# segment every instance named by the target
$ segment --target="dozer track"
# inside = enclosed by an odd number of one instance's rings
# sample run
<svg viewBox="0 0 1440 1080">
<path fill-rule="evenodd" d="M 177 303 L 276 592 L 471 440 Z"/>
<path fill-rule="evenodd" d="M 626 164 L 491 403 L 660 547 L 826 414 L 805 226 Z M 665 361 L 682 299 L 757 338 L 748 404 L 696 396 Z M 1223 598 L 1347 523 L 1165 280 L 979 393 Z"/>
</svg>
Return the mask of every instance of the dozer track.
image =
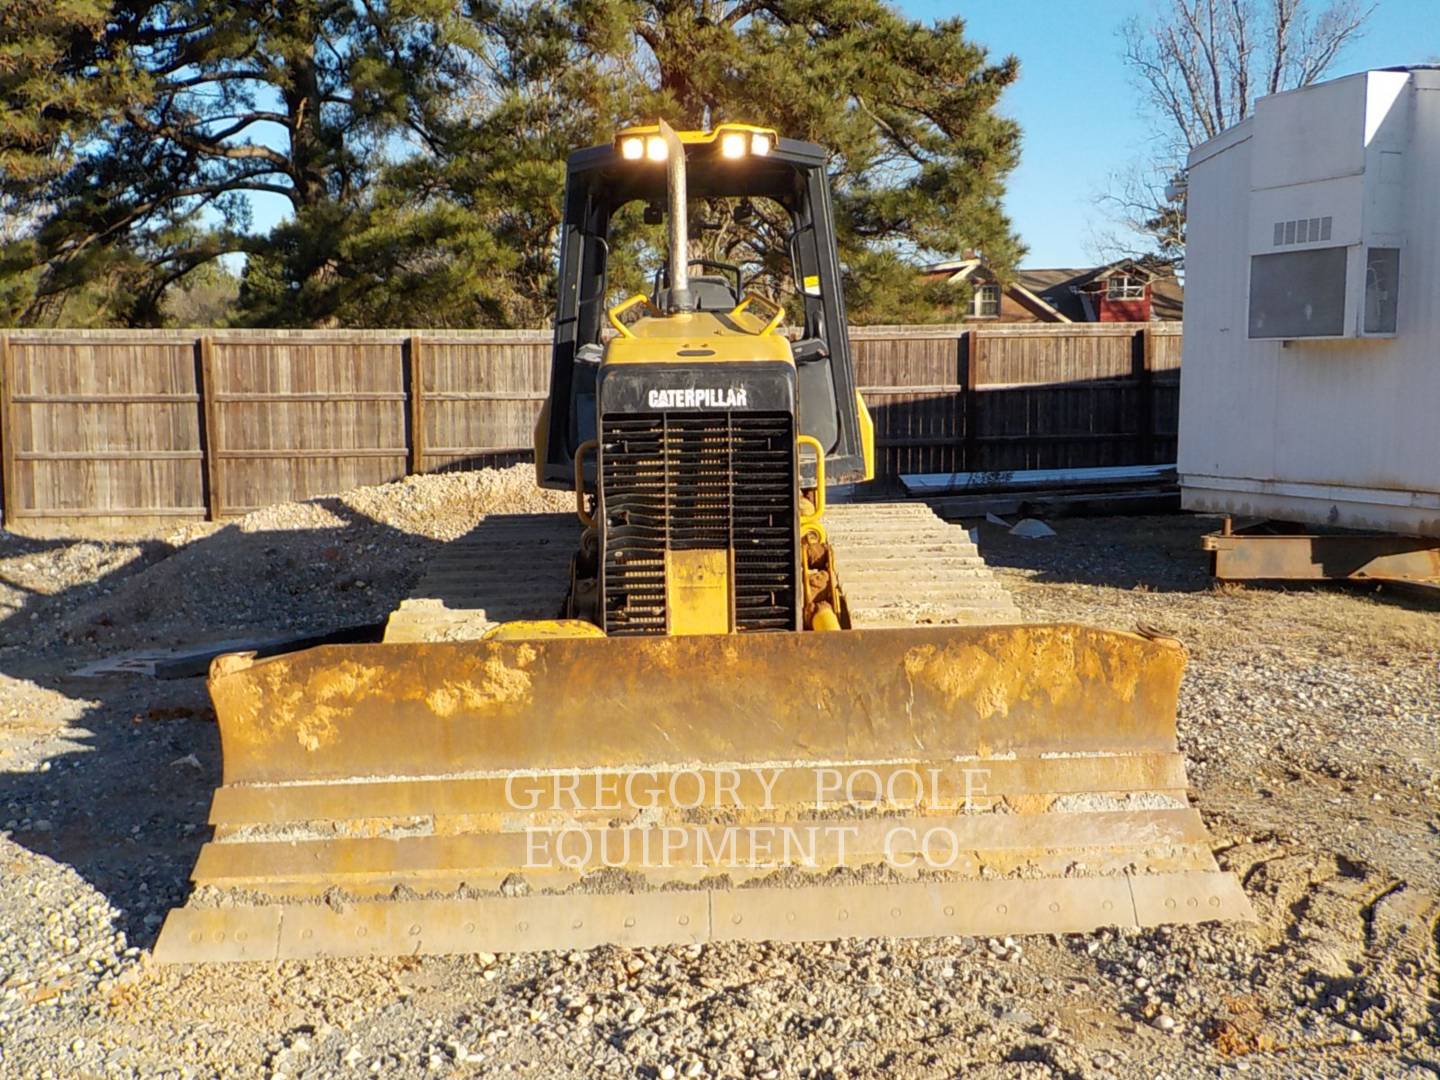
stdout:
<svg viewBox="0 0 1440 1080">
<path fill-rule="evenodd" d="M 988 625 L 1023 621 L 1013 599 L 988 568 L 966 529 L 943 520 L 924 504 L 913 502 L 832 504 L 825 513 L 825 526 L 836 551 L 838 572 L 857 626 L 933 624 Z"/>
<path fill-rule="evenodd" d="M 576 527 L 567 515 L 494 516 L 443 553 L 391 620 L 384 644 L 323 647 L 271 658 L 221 657 L 210 677 L 223 742 L 224 778 L 210 811 L 215 838 L 199 854 L 190 903 L 170 913 L 154 954 L 162 962 L 556 949 L 734 940 L 1059 932 L 1253 917 L 1239 883 L 1216 867 L 1204 825 L 1188 803 L 1174 716 L 1185 651 L 1173 641 L 1071 626 L 1000 625 L 1019 616 L 960 528 L 946 525 L 921 506 L 833 506 L 825 519 L 861 631 L 680 638 L 477 640 L 497 621 L 553 617 L 563 596 Z M 916 619 L 988 625 L 883 626 Z"/>
<path fill-rule="evenodd" d="M 945 522 L 922 503 L 831 504 L 824 521 L 837 555 L 838 570 L 857 627 L 924 623 L 972 625 L 1021 622 L 1021 616 L 1009 594 L 989 570 L 965 528 Z M 578 539 L 578 526 L 572 513 L 492 515 L 464 537 L 445 545 L 408 599 L 390 616 L 385 635 L 386 642 L 471 640 L 503 621 L 553 618 L 561 609 L 569 581 L 569 563 Z"/>
</svg>

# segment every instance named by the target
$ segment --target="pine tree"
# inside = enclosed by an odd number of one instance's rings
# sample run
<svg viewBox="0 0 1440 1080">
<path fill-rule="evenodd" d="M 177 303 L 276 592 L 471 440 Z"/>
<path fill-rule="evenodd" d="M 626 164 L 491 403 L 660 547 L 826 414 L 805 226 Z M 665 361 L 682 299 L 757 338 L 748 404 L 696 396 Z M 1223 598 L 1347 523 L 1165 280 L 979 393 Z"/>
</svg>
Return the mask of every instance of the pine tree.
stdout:
<svg viewBox="0 0 1440 1080">
<path fill-rule="evenodd" d="M 1002 275 L 1022 252 L 1001 207 L 1004 180 L 1019 158 L 1019 127 L 994 111 L 1000 95 L 1019 73 L 1013 56 L 993 65 L 982 48 L 965 39 L 963 21 L 953 18 L 928 25 L 907 19 L 878 0 L 798 0 L 764 3 L 747 0 L 637 3 L 632 0 L 576 0 L 547 7 L 552 21 L 569 26 L 567 66 L 603 88 L 606 104 L 631 108 L 611 115 L 618 122 L 665 118 L 677 126 L 706 127 L 727 119 L 772 126 L 786 136 L 814 141 L 832 150 L 838 234 L 852 316 L 858 321 L 902 321 L 945 314 L 933 295 L 915 289 L 915 258 L 979 250 Z M 722 254 L 759 267 L 778 290 L 785 287 L 782 223 L 763 215 L 751 229 L 729 231 Z M 594 127 L 610 135 L 608 116 L 598 115 Z"/>
<path fill-rule="evenodd" d="M 129 287 L 114 305 L 116 322 L 144 325 L 160 322 L 165 292 L 188 273 L 231 251 L 257 255 L 278 277 L 288 298 L 316 301 L 312 311 L 286 310 L 286 321 L 323 322 L 337 317 L 328 293 L 314 286 L 335 274 L 341 234 L 333 228 L 358 208 L 393 142 L 421 143 L 462 70 L 463 38 L 472 25 L 458 17 L 450 0 L 404 0 L 359 4 L 344 0 L 116 0 L 97 13 L 95 0 L 65 0 L 54 16 L 38 22 L 6 7 L 4 40 L 38 39 L 45 70 L 62 87 L 84 87 L 52 107 L 37 132 L 7 131 L 12 157 L 29 166 L 70 145 L 52 176 L 30 167 L 23 198 L 38 220 L 21 243 L 8 245 L 0 271 L 11 302 L 23 301 L 9 316 L 29 322 L 53 321 L 67 296 L 127 264 Z M 275 245 L 250 230 L 250 197 L 259 194 L 287 200 L 292 218 Z M 41 95 L 32 78 L 5 83 L 7 114 L 25 113 Z M 14 283 L 29 276 L 29 291 Z"/>
<path fill-rule="evenodd" d="M 566 153 L 610 140 L 619 126 L 661 117 L 684 127 L 746 119 L 832 149 L 837 223 L 852 312 L 858 320 L 896 321 L 945 315 L 941 297 L 916 292 L 915 259 L 978 249 L 1003 273 L 1021 250 L 999 206 L 1005 178 L 1018 157 L 1019 130 L 994 111 L 1000 94 L 1017 76 L 1014 58 L 992 64 L 956 19 L 925 26 L 874 0 L 701 0 L 643 3 L 632 0 L 468 0 L 165 0 L 16 0 L 0 13 L 0 83 L 7 115 L 0 131 L 1 196 L 22 226 L 0 239 L 0 319 L 158 325 L 167 319 L 166 297 L 196 271 L 237 252 L 246 262 L 234 321 L 254 325 L 536 325 L 551 311 Z M 759 273 L 783 294 L 784 222 L 772 209 L 750 226 L 706 232 L 700 246 Z M 638 288 L 659 257 L 659 231 L 631 211 L 617 223 L 613 286 Z M 288 219 L 263 235 L 251 225 L 251 199 L 285 199 Z"/>
</svg>

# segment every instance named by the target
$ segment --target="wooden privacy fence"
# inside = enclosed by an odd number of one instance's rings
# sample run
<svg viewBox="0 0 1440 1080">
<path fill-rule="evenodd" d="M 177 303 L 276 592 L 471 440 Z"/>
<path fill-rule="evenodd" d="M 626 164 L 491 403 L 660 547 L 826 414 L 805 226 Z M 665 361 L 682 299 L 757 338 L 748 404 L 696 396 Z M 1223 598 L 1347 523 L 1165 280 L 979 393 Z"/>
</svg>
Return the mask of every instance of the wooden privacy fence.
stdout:
<svg viewBox="0 0 1440 1080">
<path fill-rule="evenodd" d="M 882 481 L 898 474 L 1166 463 L 1175 461 L 1181 336 L 1179 322 L 1140 324 L 1012 324 L 989 327 L 871 327 L 853 331 L 858 381 L 875 422 L 880 461 L 876 472 Z"/>
<path fill-rule="evenodd" d="M 0 497 L 6 525 L 136 525 L 177 518 L 222 520 L 274 502 L 302 499 L 422 472 L 505 464 L 528 455 L 533 423 L 548 382 L 550 338 L 544 331 L 55 331 L 0 331 Z M 881 487 L 900 473 L 1154 463 L 1174 460 L 1180 348 L 1179 323 L 1040 326 L 855 328 L 852 332 L 859 382 L 876 422 Z"/>
</svg>

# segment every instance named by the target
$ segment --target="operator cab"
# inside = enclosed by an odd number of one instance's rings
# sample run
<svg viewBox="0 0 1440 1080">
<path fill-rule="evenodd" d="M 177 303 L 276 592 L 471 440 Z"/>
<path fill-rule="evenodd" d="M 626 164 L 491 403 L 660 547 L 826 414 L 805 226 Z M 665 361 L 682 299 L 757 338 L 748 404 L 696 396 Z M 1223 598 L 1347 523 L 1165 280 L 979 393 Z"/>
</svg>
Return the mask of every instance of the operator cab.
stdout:
<svg viewBox="0 0 1440 1080">
<path fill-rule="evenodd" d="M 672 132 L 662 125 L 624 129 L 611 144 L 578 151 L 568 158 L 550 393 L 536 429 L 537 479 L 542 486 L 566 490 L 575 486 L 575 452 L 596 436 L 597 379 L 609 339 L 626 332 L 623 311 L 642 305 L 650 316 L 682 316 L 673 327 L 647 327 L 648 335 L 677 336 L 686 320 L 710 319 L 723 335 L 746 334 L 754 341 L 757 360 L 780 346 L 794 368 L 796 433 L 815 439 L 825 451 L 825 478 L 831 483 L 867 480 L 866 445 L 870 423 L 858 398 L 848 338 L 824 148 L 751 125 L 722 124 L 709 131 Z M 786 308 L 752 288 L 739 264 L 687 256 L 690 199 L 733 200 L 734 225 L 742 227 L 757 213 L 753 201 L 765 200 L 789 222 L 782 240 L 789 263 L 791 304 L 802 312 L 799 328 L 781 334 Z M 669 223 L 673 243 L 646 292 L 614 305 L 609 272 L 613 226 L 622 208 L 642 201 L 646 224 Z M 583 465 L 583 488 L 594 491 L 593 466 Z M 696 221 L 698 231 L 719 226 Z M 728 352 L 744 346 L 730 338 Z M 801 467 L 813 479 L 814 463 Z M 775 335 L 784 342 L 759 341 Z"/>
</svg>

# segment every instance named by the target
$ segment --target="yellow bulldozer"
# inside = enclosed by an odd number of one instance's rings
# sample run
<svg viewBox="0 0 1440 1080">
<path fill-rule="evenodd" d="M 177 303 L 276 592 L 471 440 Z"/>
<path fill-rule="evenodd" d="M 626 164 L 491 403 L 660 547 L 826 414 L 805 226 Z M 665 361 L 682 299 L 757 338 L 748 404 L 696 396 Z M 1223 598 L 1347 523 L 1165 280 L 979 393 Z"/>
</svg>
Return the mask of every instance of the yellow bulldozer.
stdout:
<svg viewBox="0 0 1440 1080">
<path fill-rule="evenodd" d="M 915 505 L 826 505 L 826 486 L 873 476 L 873 428 L 854 380 L 824 149 L 751 124 L 677 133 L 664 123 L 622 130 L 611 144 L 578 151 L 568 161 L 551 383 L 536 429 L 537 483 L 576 493 L 563 605 L 466 636 L 395 616 L 385 642 L 217 658 L 209 682 L 221 735 L 224 770 L 188 903 L 167 916 L 154 956 L 174 962 L 645 946 L 714 941 L 1048 933 L 1250 917 L 1239 883 L 1216 867 L 1203 823 L 1189 803 L 1174 721 L 1185 650 L 1168 637 L 1019 622 L 1008 600 L 975 588 L 983 572 L 964 532 Z M 747 288 L 738 266 L 689 258 L 690 200 L 732 200 L 738 221 L 759 201 L 784 222 L 798 326 L 785 331 L 786 307 Z M 632 202 L 667 225 L 667 257 L 651 292 L 613 303 L 606 277 L 613 221 Z M 542 545 L 521 529 L 502 550 L 473 549 L 448 571 L 497 589 L 521 580 Z M 883 612 L 929 611 L 929 625 L 884 625 Z"/>
</svg>

